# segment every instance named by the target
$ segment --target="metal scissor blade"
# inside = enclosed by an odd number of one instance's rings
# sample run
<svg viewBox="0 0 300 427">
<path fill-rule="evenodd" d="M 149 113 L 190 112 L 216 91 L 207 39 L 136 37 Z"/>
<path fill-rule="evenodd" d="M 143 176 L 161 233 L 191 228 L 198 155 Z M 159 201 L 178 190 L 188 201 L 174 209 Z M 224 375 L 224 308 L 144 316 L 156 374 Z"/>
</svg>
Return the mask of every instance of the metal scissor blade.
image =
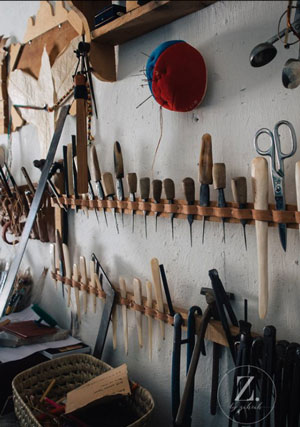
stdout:
<svg viewBox="0 0 300 427">
<path fill-rule="evenodd" d="M 284 250 L 285 251 L 286 251 L 287 239 L 287 227 L 285 223 L 279 223 L 278 226 L 279 233 L 280 239 L 281 244 Z M 276 206 L 276 210 L 285 210 L 285 203 L 283 197 L 275 197 Z"/>
</svg>

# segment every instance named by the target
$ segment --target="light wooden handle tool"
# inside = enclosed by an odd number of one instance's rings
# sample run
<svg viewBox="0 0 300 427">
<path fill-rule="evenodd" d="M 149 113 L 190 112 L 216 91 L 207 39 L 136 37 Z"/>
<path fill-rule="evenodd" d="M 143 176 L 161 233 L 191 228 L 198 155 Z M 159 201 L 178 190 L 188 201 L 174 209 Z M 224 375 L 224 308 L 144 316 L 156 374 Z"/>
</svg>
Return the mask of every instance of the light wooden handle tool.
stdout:
<svg viewBox="0 0 300 427">
<path fill-rule="evenodd" d="M 268 223 L 265 221 L 261 221 L 255 220 L 257 244 L 258 262 L 259 297 L 259 318 L 264 319 L 267 313 L 268 299 Z M 268 165 L 266 159 L 262 157 L 258 157 L 252 160 L 251 171 L 254 200 L 254 209 L 261 210 L 268 210 Z"/>
<path fill-rule="evenodd" d="M 87 274 L 86 265 L 86 261 L 84 256 L 80 256 L 80 267 L 81 281 L 86 287 L 87 283 Z M 86 315 L 87 311 L 87 291 L 86 288 L 83 292 L 83 300 L 84 312 Z"/>
<path fill-rule="evenodd" d="M 231 185 L 233 196 L 234 201 L 240 205 L 246 205 L 247 201 L 247 185 L 246 178 L 244 177 L 237 177 L 231 179 Z"/>
<path fill-rule="evenodd" d="M 99 291 L 103 291 L 103 288 L 98 275 L 97 273 L 94 273 L 94 278 L 96 285 L 96 286 Z M 103 299 L 103 297 L 100 298 Z"/>
<path fill-rule="evenodd" d="M 77 310 L 77 314 L 79 323 L 81 322 L 81 313 L 80 302 L 79 293 L 79 289 L 78 287 L 74 287 L 75 294 L 75 298 Z M 78 282 L 79 277 L 79 273 L 77 264 L 73 264 L 73 280 L 77 282 Z"/>
<path fill-rule="evenodd" d="M 94 313 L 96 313 L 97 301 L 96 289 L 95 274 L 95 262 L 92 260 L 90 260 L 90 282 L 91 286 L 93 289 L 95 293 L 93 293 L 93 309 Z"/>
<path fill-rule="evenodd" d="M 63 243 L 62 246 L 64 258 L 65 266 L 65 275 L 67 279 L 71 280 L 71 274 L 72 276 L 71 269 L 70 258 L 68 246 L 67 245 Z M 67 284 L 67 307 L 70 307 L 71 301 L 71 285 L 69 284 Z"/>
<path fill-rule="evenodd" d="M 296 188 L 297 206 L 297 210 L 300 211 L 300 161 L 297 161 L 295 167 L 295 174 Z M 299 226 L 299 231 L 300 229 L 300 224 Z"/>
<path fill-rule="evenodd" d="M 105 172 L 102 177 L 103 186 L 104 192 L 106 197 L 113 197 L 115 194 L 115 188 L 112 175 L 110 172 Z"/>
<path fill-rule="evenodd" d="M 142 297 L 141 282 L 138 278 L 134 278 L 133 283 L 134 299 L 136 304 L 141 305 L 142 305 Z M 142 324 L 142 313 L 138 311 L 135 311 L 136 320 L 138 336 L 138 340 L 140 348 L 144 347 L 143 346 Z"/>
<path fill-rule="evenodd" d="M 148 337 L 149 357 L 150 362 L 152 359 L 152 317 L 150 316 L 148 316 Z M 152 283 L 149 281 L 147 281 L 146 284 L 146 298 L 147 296 L 146 303 L 146 307 L 151 308 L 152 308 L 153 301 L 152 294 Z"/>
<path fill-rule="evenodd" d="M 164 307 L 163 300 L 162 287 L 160 275 L 159 263 L 157 258 L 153 258 L 151 261 L 151 266 L 152 274 L 154 285 L 155 292 L 158 309 L 161 313 L 164 313 Z M 160 325 L 161 335 L 162 339 L 165 339 L 165 325 L 163 321 L 159 319 Z"/>
<path fill-rule="evenodd" d="M 216 163 L 214 164 L 213 165 L 212 173 L 213 175 L 213 181 L 214 189 L 218 189 L 217 190 L 226 188 L 226 168 L 224 163 Z"/>
<path fill-rule="evenodd" d="M 117 318 L 118 320 L 117 313 L 117 304 L 115 304 L 112 311 L 112 322 L 113 340 L 113 349 L 116 350 L 117 348 Z"/>
<path fill-rule="evenodd" d="M 123 325 L 124 345 L 125 354 L 128 355 L 128 326 L 127 309 L 126 305 L 122 305 L 122 313 Z M 126 299 L 127 295 L 126 284 L 125 279 L 122 277 L 119 278 L 120 289 L 120 293 L 122 298 Z"/>
<path fill-rule="evenodd" d="M 101 172 L 97 155 L 96 148 L 94 145 L 91 145 L 90 150 L 90 169 L 91 179 L 95 182 L 97 182 L 101 180 Z"/>
<path fill-rule="evenodd" d="M 74 191 L 73 172 L 73 157 L 72 144 L 68 144 L 67 147 L 67 161 L 68 169 L 67 167 L 68 173 L 68 184 L 69 192 L 70 196 L 74 195 Z"/>
<path fill-rule="evenodd" d="M 55 248 L 55 244 L 51 243 L 50 246 L 50 254 L 51 268 L 51 272 L 55 274 L 56 274 L 56 265 Z M 55 278 L 53 280 L 55 285 L 56 291 L 57 289 L 57 280 Z"/>
<path fill-rule="evenodd" d="M 213 183 L 212 170 L 213 163 L 212 150 L 212 146 L 211 135 L 209 134 L 204 134 L 202 137 L 202 142 L 200 154 L 199 165 L 199 183 L 209 185 Z"/>
</svg>

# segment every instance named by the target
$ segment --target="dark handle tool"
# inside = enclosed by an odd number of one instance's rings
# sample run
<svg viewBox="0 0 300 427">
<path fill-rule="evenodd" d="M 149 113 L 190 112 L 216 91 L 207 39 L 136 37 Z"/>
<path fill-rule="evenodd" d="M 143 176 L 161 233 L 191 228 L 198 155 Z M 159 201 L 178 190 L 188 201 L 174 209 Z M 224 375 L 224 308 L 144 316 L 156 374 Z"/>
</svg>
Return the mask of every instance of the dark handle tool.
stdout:
<svg viewBox="0 0 300 427">
<path fill-rule="evenodd" d="M 173 180 L 168 178 L 165 178 L 163 182 L 163 186 L 166 198 L 167 199 L 169 204 L 173 204 L 174 203 L 175 193 L 175 185 Z M 175 213 L 171 213 L 170 215 L 171 225 L 172 239 L 174 239 L 174 223 Z"/>
<path fill-rule="evenodd" d="M 232 178 L 231 183 L 232 190 L 233 196 L 234 201 L 239 204 L 238 205 L 239 209 L 244 209 L 246 208 L 247 200 L 247 185 L 246 178 L 244 177 L 239 177 L 235 178 Z M 240 222 L 242 224 L 243 228 L 245 247 L 247 251 L 246 229 L 247 220 L 242 219 Z"/>
<path fill-rule="evenodd" d="M 127 176 L 127 182 L 129 190 L 130 196 L 130 201 L 135 202 L 136 198 L 135 199 L 135 194 L 137 190 L 137 177 L 136 173 L 128 173 Z M 135 212 L 132 208 L 132 234 L 134 231 L 134 218 Z"/>
<path fill-rule="evenodd" d="M 140 178 L 139 185 L 140 183 L 140 193 L 141 199 L 145 202 L 147 202 L 149 198 L 150 192 L 150 178 L 148 177 L 143 177 L 145 178 Z M 145 234 L 146 240 L 147 238 L 147 219 L 148 211 L 144 210 L 146 211 L 143 211 L 144 216 Z"/>
<path fill-rule="evenodd" d="M 224 163 L 215 163 L 212 170 L 213 174 L 213 180 L 214 188 L 219 191 L 218 192 L 218 197 L 217 206 L 220 207 L 226 207 L 226 203 L 224 194 L 224 190 L 226 186 L 226 168 Z M 225 244 L 225 219 L 226 218 L 222 217 L 223 229 L 223 241 Z"/>
<path fill-rule="evenodd" d="M 117 140 L 114 145 L 114 164 L 116 180 L 116 191 L 117 197 L 120 201 L 124 200 L 124 192 L 122 179 L 124 178 L 124 175 L 123 158 L 120 144 Z M 122 224 L 124 227 L 124 211 L 125 210 L 121 209 L 122 220 Z"/>
<path fill-rule="evenodd" d="M 183 185 L 185 197 L 188 204 L 189 205 L 194 205 L 195 201 L 195 184 L 193 179 L 188 177 L 183 180 Z M 192 247 L 192 225 L 194 220 L 194 216 L 193 214 L 189 214 L 188 213 L 187 218 L 190 228 L 190 243 Z"/>
<path fill-rule="evenodd" d="M 155 204 L 159 204 L 161 200 L 162 188 L 162 181 L 157 179 L 156 179 L 152 181 L 152 187 L 153 197 Z M 157 233 L 157 219 L 160 213 L 159 212 L 155 212 L 155 230 Z"/>
<path fill-rule="evenodd" d="M 206 207 L 210 205 L 210 192 L 209 185 L 213 183 L 212 172 L 213 159 L 212 156 L 212 149 L 211 134 L 204 134 L 202 137 L 202 142 L 199 163 L 199 182 L 201 183 L 200 188 L 200 206 Z M 202 238 L 202 243 L 204 243 L 205 221 L 206 217 L 203 215 Z"/>
</svg>

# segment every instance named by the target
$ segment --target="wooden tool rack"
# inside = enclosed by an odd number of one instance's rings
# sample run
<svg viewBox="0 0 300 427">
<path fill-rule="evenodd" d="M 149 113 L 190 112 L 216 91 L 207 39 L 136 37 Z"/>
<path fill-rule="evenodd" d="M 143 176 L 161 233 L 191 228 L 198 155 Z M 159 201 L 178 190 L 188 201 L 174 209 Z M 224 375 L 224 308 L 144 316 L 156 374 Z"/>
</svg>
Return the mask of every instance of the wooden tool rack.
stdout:
<svg viewBox="0 0 300 427">
<path fill-rule="evenodd" d="M 207 207 L 200 206 L 197 200 L 194 205 L 187 205 L 185 200 L 174 200 L 173 204 L 169 204 L 168 200 L 162 199 L 160 204 L 155 204 L 153 199 L 149 199 L 149 202 L 145 202 L 138 198 L 133 202 L 128 199 L 121 201 L 116 199 L 112 200 L 101 200 L 96 198 L 95 200 L 76 199 L 73 197 L 62 196 L 60 199 L 61 203 L 74 209 L 78 206 L 80 208 L 86 207 L 90 210 L 96 209 L 100 210 L 104 209 L 109 212 L 114 208 L 120 213 L 122 208 L 125 214 L 132 214 L 132 211 L 139 215 L 143 215 L 143 211 L 147 211 L 149 216 L 153 216 L 156 212 L 160 212 L 160 217 L 170 218 L 170 214 L 175 213 L 175 218 L 186 219 L 188 214 L 194 215 L 194 220 L 202 220 L 204 215 L 208 221 L 221 222 L 222 218 L 226 218 L 226 222 L 233 223 L 240 223 L 240 220 L 247 220 L 247 224 L 255 224 L 255 220 L 264 221 L 268 222 L 268 226 L 276 226 L 280 223 L 286 223 L 288 228 L 298 229 L 300 225 L 300 213 L 297 209 L 296 205 L 287 205 L 285 211 L 281 211 L 275 210 L 275 204 L 269 204 L 269 210 L 255 210 L 252 203 L 247 203 L 246 209 L 239 209 L 237 203 L 231 202 L 227 202 L 227 207 L 223 208 L 217 207 L 215 201 L 210 202 L 211 206 Z M 51 202 L 56 206 L 55 199 Z"/>
</svg>

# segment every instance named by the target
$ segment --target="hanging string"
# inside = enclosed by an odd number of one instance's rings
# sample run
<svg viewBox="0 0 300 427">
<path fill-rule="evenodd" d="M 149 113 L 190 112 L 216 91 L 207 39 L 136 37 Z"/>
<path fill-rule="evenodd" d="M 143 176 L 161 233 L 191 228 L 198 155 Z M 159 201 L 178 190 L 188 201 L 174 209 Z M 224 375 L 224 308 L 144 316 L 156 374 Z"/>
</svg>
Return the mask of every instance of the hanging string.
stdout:
<svg viewBox="0 0 300 427">
<path fill-rule="evenodd" d="M 156 148 L 154 155 L 151 171 L 153 177 L 154 166 L 156 159 L 157 153 L 161 142 L 163 131 L 163 117 L 162 106 L 160 106 L 160 135 Z"/>
</svg>

